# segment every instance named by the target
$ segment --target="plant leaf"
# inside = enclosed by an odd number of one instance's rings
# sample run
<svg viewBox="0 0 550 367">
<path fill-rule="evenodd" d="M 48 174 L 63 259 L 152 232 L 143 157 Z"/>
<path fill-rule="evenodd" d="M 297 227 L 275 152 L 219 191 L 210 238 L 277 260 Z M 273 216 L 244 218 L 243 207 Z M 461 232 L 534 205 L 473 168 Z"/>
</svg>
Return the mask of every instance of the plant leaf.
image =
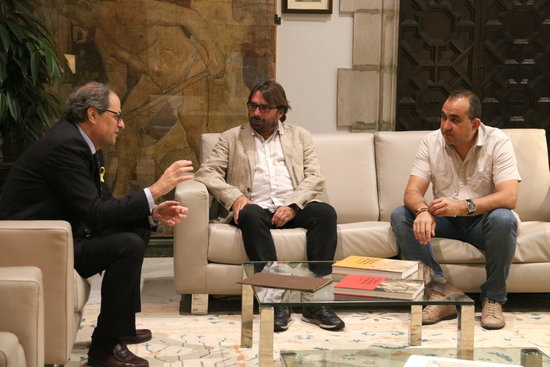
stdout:
<svg viewBox="0 0 550 367">
<path fill-rule="evenodd" d="M 11 41 L 9 35 L 9 33 L 5 25 L 0 23 L 0 40 L 5 51 L 7 52 L 10 48 L 12 42 Z"/>
</svg>

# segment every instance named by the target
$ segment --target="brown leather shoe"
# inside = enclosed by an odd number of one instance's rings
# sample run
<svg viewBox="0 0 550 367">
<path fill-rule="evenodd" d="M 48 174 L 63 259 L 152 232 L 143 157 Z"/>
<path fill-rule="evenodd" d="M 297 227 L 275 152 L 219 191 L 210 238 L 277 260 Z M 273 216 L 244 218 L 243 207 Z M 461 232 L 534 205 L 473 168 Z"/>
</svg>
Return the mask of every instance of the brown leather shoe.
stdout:
<svg viewBox="0 0 550 367">
<path fill-rule="evenodd" d="M 434 324 L 440 321 L 445 320 L 453 319 L 457 317 L 457 311 L 456 306 L 452 305 L 428 305 L 423 309 L 422 314 L 422 325 L 429 325 Z"/>
<path fill-rule="evenodd" d="M 494 330 L 503 328 L 505 325 L 505 320 L 502 311 L 502 306 L 500 303 L 493 300 L 487 297 L 484 297 L 482 303 L 481 326 L 486 329 Z"/>
<path fill-rule="evenodd" d="M 137 344 L 146 342 L 152 339 L 152 334 L 151 330 L 147 329 L 136 329 L 136 335 L 134 336 L 123 336 L 119 338 L 121 342 L 125 343 L 126 344 Z"/>
<path fill-rule="evenodd" d="M 121 343 L 114 346 L 112 355 L 102 351 L 92 346 L 91 345 L 88 354 L 88 361 L 86 365 L 96 367 L 148 367 L 149 365 L 148 361 L 137 356 L 128 350 L 126 344 Z"/>
</svg>

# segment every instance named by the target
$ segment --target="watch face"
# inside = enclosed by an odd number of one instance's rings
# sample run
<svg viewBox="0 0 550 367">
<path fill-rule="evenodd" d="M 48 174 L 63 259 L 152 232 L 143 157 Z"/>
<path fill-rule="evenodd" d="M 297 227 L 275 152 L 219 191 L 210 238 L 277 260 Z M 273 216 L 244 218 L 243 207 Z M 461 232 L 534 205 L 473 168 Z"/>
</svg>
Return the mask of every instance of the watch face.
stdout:
<svg viewBox="0 0 550 367">
<path fill-rule="evenodd" d="M 470 200 L 467 200 L 468 208 L 468 210 L 469 214 L 474 213 L 476 209 L 476 206 L 474 202 Z"/>
</svg>

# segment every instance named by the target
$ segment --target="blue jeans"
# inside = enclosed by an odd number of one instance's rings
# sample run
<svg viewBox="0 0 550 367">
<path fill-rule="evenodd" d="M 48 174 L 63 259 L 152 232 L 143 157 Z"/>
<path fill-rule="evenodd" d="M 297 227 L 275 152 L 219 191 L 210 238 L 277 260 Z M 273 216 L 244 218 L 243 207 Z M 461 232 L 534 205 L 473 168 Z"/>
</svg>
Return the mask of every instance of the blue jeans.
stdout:
<svg viewBox="0 0 550 367">
<path fill-rule="evenodd" d="M 517 222 L 512 210 L 499 208 L 481 215 L 453 217 L 435 217 L 436 222 L 435 237 L 454 239 L 467 242 L 484 252 L 486 260 L 486 281 L 481 286 L 481 297 L 488 297 L 503 304 L 506 300 L 506 281 L 516 248 L 517 232 Z M 391 224 L 401 252 L 406 259 L 422 261 L 426 265 L 433 269 L 436 275 L 443 275 L 442 269 L 435 259 L 432 248 L 430 244 L 422 245 L 415 239 L 412 228 L 415 217 L 404 205 L 392 211 Z"/>
</svg>

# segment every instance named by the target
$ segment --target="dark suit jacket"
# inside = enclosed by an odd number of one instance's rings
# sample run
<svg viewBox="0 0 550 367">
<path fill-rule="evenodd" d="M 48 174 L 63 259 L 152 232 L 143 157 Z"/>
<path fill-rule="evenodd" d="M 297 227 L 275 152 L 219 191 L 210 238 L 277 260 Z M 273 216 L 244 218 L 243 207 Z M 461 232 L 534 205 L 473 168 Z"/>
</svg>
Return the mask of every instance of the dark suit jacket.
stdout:
<svg viewBox="0 0 550 367">
<path fill-rule="evenodd" d="M 74 237 L 78 239 L 89 236 L 109 228 L 137 222 L 144 227 L 148 227 L 149 207 L 145 193 L 141 190 L 118 199 L 112 197 L 106 183 L 103 187 L 101 198 L 99 191 L 99 172 L 89 147 L 75 124 L 61 119 L 53 128 L 26 151 L 17 161 L 11 171 L 3 188 L 0 200 L 0 219 L 23 220 L 66 220 L 71 224 Z M 75 258 L 78 258 L 79 247 L 75 240 Z"/>
</svg>

